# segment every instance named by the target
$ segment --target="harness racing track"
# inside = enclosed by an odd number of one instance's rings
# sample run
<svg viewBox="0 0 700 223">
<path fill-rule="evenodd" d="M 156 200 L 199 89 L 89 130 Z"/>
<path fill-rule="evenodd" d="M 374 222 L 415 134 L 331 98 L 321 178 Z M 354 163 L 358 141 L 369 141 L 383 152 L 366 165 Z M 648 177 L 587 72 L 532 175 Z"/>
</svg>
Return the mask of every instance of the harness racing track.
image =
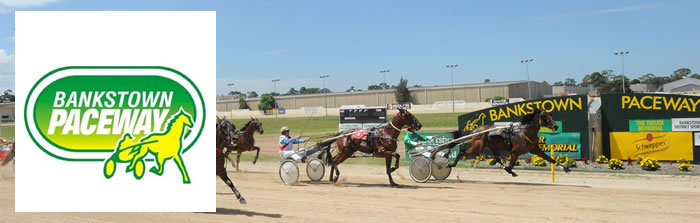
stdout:
<svg viewBox="0 0 700 223">
<path fill-rule="evenodd" d="M 337 185 L 327 182 L 328 172 L 322 182 L 309 182 L 303 172 L 300 177 L 300 182 L 295 186 L 284 186 L 278 177 L 278 162 L 263 162 L 253 165 L 244 161 L 240 172 L 229 171 L 229 175 L 248 201 L 248 205 L 240 205 L 228 187 L 212 174 L 211 180 L 216 181 L 217 203 L 216 213 L 14 213 L 14 176 L 10 167 L 0 168 L 0 222 L 244 222 L 495 222 L 518 220 L 517 222 L 685 222 L 697 221 L 700 217 L 696 209 L 700 204 L 700 176 L 648 175 L 578 172 L 574 169 L 569 175 L 558 170 L 556 183 L 551 183 L 549 172 L 516 170 L 521 175 L 515 179 L 502 170 L 456 168 L 446 182 L 415 183 L 410 179 L 407 167 L 402 167 L 394 173 L 396 183 L 403 184 L 403 188 L 389 188 L 383 166 L 365 165 L 341 165 L 341 178 Z M 300 170 L 304 172 L 305 165 L 300 163 Z M 52 189 L 48 183 L 46 189 Z"/>
</svg>

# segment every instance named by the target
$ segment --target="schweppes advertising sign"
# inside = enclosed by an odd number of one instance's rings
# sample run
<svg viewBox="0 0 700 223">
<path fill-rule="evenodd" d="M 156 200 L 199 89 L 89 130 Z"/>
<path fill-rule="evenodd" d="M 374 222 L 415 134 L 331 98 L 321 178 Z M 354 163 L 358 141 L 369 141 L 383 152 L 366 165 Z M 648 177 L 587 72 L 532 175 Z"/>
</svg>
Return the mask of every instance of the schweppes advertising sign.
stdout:
<svg viewBox="0 0 700 223">
<path fill-rule="evenodd" d="M 104 162 L 102 171 L 105 178 L 112 178 L 119 168 L 133 175 L 135 179 L 142 179 L 148 167 L 154 175 L 162 175 L 167 161 L 174 162 L 181 173 L 183 183 L 191 183 L 182 154 L 186 153 L 198 139 L 203 129 L 205 111 L 204 102 L 198 89 L 188 77 L 176 70 L 164 67 L 64 67 L 53 70 L 45 75 L 32 87 L 27 98 L 25 110 L 25 126 L 31 138 L 39 149 L 50 156 L 60 160 L 71 162 L 87 161 Z M 147 154 L 154 159 L 146 159 Z"/>
<path fill-rule="evenodd" d="M 464 131 L 472 131 L 484 125 L 492 125 L 495 123 L 505 123 L 518 121 L 520 118 L 536 109 L 542 109 L 548 112 L 552 113 L 553 118 L 560 126 L 559 130 L 555 132 L 543 127 L 540 130 L 540 141 L 546 141 L 538 143 L 546 151 L 554 149 L 555 153 L 562 152 L 574 158 L 580 158 L 582 154 L 588 154 L 588 104 L 587 96 L 583 95 L 556 97 L 531 100 L 488 108 L 462 115 L 458 119 L 458 128 Z"/>
<path fill-rule="evenodd" d="M 633 159 L 640 157 L 652 157 L 659 160 L 680 160 L 682 159 L 693 160 L 693 142 L 692 133 L 688 132 L 614 132 L 610 134 L 611 150 L 611 157 L 624 160 L 629 157 Z"/>
</svg>

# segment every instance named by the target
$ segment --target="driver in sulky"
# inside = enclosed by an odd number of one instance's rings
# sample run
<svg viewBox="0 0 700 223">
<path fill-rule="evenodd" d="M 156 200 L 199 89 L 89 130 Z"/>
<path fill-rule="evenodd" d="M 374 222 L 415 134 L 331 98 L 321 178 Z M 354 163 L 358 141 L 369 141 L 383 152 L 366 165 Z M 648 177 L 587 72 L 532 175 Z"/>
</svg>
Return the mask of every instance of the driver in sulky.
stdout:
<svg viewBox="0 0 700 223">
<path fill-rule="evenodd" d="M 293 144 L 299 144 L 308 141 L 308 138 L 301 138 L 301 136 L 293 137 L 290 136 L 290 129 L 286 126 L 281 127 L 281 134 L 279 138 L 279 142 L 280 156 L 283 160 L 290 158 L 298 162 L 304 162 L 305 154 L 304 156 L 305 151 L 301 150 L 295 151 L 293 148 Z"/>
</svg>

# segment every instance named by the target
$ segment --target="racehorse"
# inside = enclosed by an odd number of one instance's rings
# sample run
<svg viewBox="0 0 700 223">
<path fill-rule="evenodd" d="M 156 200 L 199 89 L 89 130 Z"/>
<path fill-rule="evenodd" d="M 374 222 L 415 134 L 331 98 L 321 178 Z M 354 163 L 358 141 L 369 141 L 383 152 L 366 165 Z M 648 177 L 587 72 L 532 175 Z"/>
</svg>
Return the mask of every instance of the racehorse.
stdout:
<svg viewBox="0 0 700 223">
<path fill-rule="evenodd" d="M 255 150 L 256 154 L 252 164 L 256 163 L 259 156 L 260 151 L 259 147 L 255 146 L 254 132 L 256 131 L 260 134 L 264 134 L 264 130 L 262 124 L 257 118 L 252 117 L 236 134 L 235 132 L 237 141 L 235 142 L 234 151 L 236 151 L 236 161 L 235 163 L 236 171 L 239 171 L 240 155 L 241 157 L 242 152 Z M 225 154 L 228 155 L 228 153 Z"/>
<path fill-rule="evenodd" d="M 225 164 L 225 159 L 227 158 L 228 152 L 233 150 L 232 137 L 234 133 L 229 122 L 226 120 L 222 120 L 217 117 L 216 134 L 216 173 L 231 189 L 241 204 L 246 204 L 246 201 L 240 193 L 236 188 L 230 179 L 227 175 Z"/>
<path fill-rule="evenodd" d="M 360 138 L 354 137 L 351 135 L 361 134 L 361 132 L 346 136 L 337 138 L 337 152 L 332 162 L 330 174 L 330 181 L 336 182 L 339 178 L 340 173 L 337 166 L 358 151 L 370 154 L 376 157 L 384 157 L 386 161 L 386 170 L 391 186 L 400 186 L 393 181 L 391 173 L 399 168 L 400 153 L 396 153 L 397 145 L 397 138 L 404 127 L 408 127 L 408 131 L 414 133 L 422 127 L 421 123 L 417 120 L 413 114 L 402 108 L 399 108 L 399 112 L 394 117 L 388 124 L 372 132 L 367 136 L 367 140 L 374 142 L 370 143 Z M 392 158 L 396 158 L 394 168 L 391 167 Z M 353 131 L 348 131 L 337 134 L 339 135 L 351 133 Z"/>
<path fill-rule="evenodd" d="M 562 167 L 568 173 L 571 169 L 557 162 L 549 156 L 544 153 L 537 143 L 540 126 L 545 126 L 555 131 L 560 128 L 553 119 L 550 113 L 540 109 L 535 109 L 532 113 L 526 115 L 521 118 L 519 126 L 514 126 L 512 131 L 501 134 L 488 134 L 491 132 L 485 132 L 481 134 L 473 136 L 472 141 L 472 146 L 467 150 L 462 149 L 453 163 L 448 166 L 454 167 L 462 157 L 471 154 L 479 154 L 483 151 L 484 147 L 488 147 L 492 152 L 494 156 L 494 160 L 498 163 L 504 166 L 504 170 L 514 177 L 518 176 L 512 170 L 519 156 L 528 152 L 535 154 L 550 162 Z M 510 151 L 510 156 L 509 165 L 505 166 L 501 161 L 499 156 L 501 150 Z M 478 132 L 487 130 L 493 127 L 489 125 L 483 125 L 472 132 Z M 507 143 L 504 134 L 510 134 L 510 139 L 511 143 Z"/>
</svg>

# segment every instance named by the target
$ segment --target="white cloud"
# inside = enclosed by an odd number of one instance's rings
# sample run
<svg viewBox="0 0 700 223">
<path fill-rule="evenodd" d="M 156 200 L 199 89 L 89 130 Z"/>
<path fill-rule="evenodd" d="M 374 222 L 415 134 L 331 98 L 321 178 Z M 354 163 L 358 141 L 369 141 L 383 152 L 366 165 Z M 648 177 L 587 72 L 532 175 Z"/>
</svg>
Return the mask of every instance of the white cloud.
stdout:
<svg viewBox="0 0 700 223">
<path fill-rule="evenodd" d="M 5 90 L 10 89 L 14 91 L 15 77 L 15 69 L 14 65 L 15 59 L 14 55 L 8 55 L 4 49 L 0 49 L 0 92 L 3 92 Z"/>
<path fill-rule="evenodd" d="M 10 8 L 20 8 L 35 7 L 39 7 L 47 5 L 59 1 L 57 0 L 0 0 L 0 5 Z"/>
</svg>

